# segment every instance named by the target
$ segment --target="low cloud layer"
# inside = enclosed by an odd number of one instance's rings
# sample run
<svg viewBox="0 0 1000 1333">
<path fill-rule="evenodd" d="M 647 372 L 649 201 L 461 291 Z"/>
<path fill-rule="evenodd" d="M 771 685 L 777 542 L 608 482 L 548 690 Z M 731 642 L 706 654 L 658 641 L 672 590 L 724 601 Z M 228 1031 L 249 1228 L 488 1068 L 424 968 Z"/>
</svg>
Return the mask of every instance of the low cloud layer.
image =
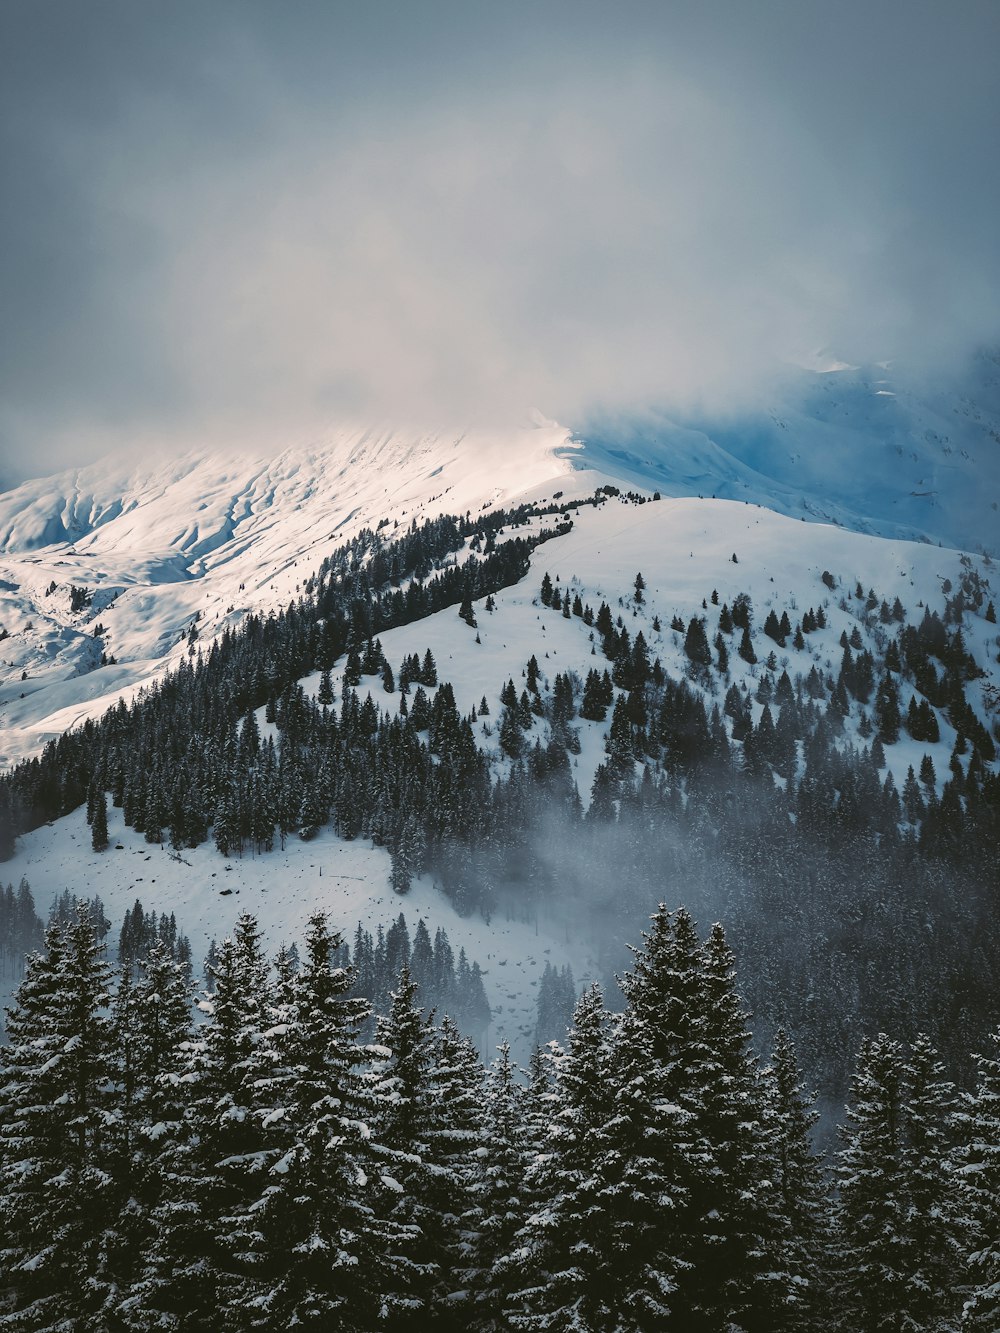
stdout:
<svg viewBox="0 0 1000 1333">
<path fill-rule="evenodd" d="M 759 396 L 782 365 L 825 353 L 846 361 L 900 359 L 919 367 L 954 359 L 998 333 L 1000 184 L 993 166 L 1000 107 L 994 64 L 1000 20 L 995 4 L 709 5 L 533 6 L 274 4 L 90 3 L 11 0 L 0 14 L 0 166 L 4 183 L 0 220 L 0 477 L 83 460 L 109 447 L 297 442 L 346 417 L 438 422 L 523 417 L 532 406 L 566 422 L 592 410 L 665 402 L 724 410 Z"/>
</svg>

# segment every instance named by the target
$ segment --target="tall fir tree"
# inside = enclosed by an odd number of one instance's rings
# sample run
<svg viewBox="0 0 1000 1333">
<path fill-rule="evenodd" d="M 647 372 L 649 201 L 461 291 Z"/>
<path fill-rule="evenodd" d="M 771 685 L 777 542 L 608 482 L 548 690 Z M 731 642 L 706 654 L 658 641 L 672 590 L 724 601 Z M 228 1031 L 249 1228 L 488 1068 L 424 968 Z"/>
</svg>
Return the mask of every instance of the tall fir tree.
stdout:
<svg viewBox="0 0 1000 1333">
<path fill-rule="evenodd" d="M 989 1052 L 977 1057 L 978 1074 L 975 1091 L 964 1099 L 959 1120 L 960 1134 L 955 1156 L 960 1190 L 961 1216 L 968 1219 L 971 1228 L 967 1241 L 968 1288 L 966 1292 L 961 1327 L 971 1333 L 991 1333 L 1000 1327 L 1000 1032 L 999 1028 L 993 1035 Z"/>
<path fill-rule="evenodd" d="M 332 960 L 339 943 L 322 912 L 310 918 L 301 970 L 289 979 L 291 1001 L 276 1037 L 278 1058 L 290 1073 L 290 1096 L 280 1116 L 268 1114 L 268 1129 L 279 1138 L 282 1154 L 267 1165 L 253 1206 L 255 1251 L 252 1278 L 228 1300 L 238 1327 L 270 1329 L 309 1323 L 361 1332 L 408 1309 L 408 1230 L 386 1219 L 385 1194 L 399 1188 L 394 1178 L 381 1168 L 371 1132 L 375 1114 L 372 1088 L 362 1072 L 367 1055 L 356 1039 L 369 1010 L 366 1001 L 350 998 L 354 974 Z"/>
<path fill-rule="evenodd" d="M 2 1049 L 3 1087 L 0 1096 L 0 1249 L 8 1289 L 6 1321 L 12 1326 L 26 1329 L 85 1328 L 106 1304 L 110 1280 L 105 1259 L 105 1234 L 118 1210 L 114 1178 L 108 1167 L 113 1118 L 109 1052 L 108 983 L 110 974 L 85 905 L 79 905 L 75 919 L 51 925 L 45 939 L 46 952 L 32 957 L 8 1019 L 8 1043 Z"/>
<path fill-rule="evenodd" d="M 521 1187 L 529 1149 L 522 1113 L 523 1094 L 506 1040 L 498 1048 L 498 1055 L 487 1071 L 484 1094 L 483 1139 L 471 1184 L 472 1206 L 469 1219 L 473 1233 L 469 1275 L 475 1302 L 470 1324 L 483 1333 L 500 1333 L 508 1327 L 505 1311 L 516 1283 L 514 1274 L 503 1264 L 522 1221 Z"/>
<path fill-rule="evenodd" d="M 525 1175 L 526 1217 L 506 1262 L 522 1279 L 511 1301 L 509 1318 L 515 1328 L 529 1330 L 556 1328 L 613 1328 L 617 1315 L 609 1300 L 608 1269 L 615 1264 L 610 1223 L 614 1210 L 606 1207 L 604 1178 L 598 1168 L 608 1149 L 614 1090 L 609 1073 L 609 1019 L 600 987 L 596 984 L 583 993 L 575 1009 L 564 1055 L 558 1061 L 555 1085 L 539 1145 Z"/>
<path fill-rule="evenodd" d="M 768 1151 L 767 1169 L 772 1183 L 769 1216 L 775 1271 L 783 1285 L 784 1299 L 776 1302 L 772 1317 L 775 1333 L 809 1333 L 828 1322 L 826 1299 L 830 1242 L 828 1222 L 829 1199 L 821 1161 L 812 1149 L 810 1134 L 819 1117 L 804 1092 L 801 1074 L 790 1038 L 783 1029 L 777 1033 L 771 1065 L 766 1072 Z"/>
<path fill-rule="evenodd" d="M 843 1327 L 861 1333 L 897 1333 L 901 1328 L 898 1312 L 905 1308 L 908 1261 L 906 1234 L 907 1204 L 902 1164 L 905 1137 L 903 1095 L 903 1052 L 898 1043 L 884 1034 L 865 1040 L 860 1050 L 836 1171 L 839 1194 L 836 1215 L 836 1273 L 834 1294 Z"/>
</svg>

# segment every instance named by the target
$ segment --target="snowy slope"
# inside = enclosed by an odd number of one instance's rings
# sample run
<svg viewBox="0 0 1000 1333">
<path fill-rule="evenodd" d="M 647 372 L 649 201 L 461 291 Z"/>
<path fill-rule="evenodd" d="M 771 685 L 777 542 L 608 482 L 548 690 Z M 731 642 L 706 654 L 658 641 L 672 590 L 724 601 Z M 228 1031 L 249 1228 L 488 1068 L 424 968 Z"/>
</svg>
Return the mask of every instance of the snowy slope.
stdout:
<svg viewBox="0 0 1000 1333">
<path fill-rule="evenodd" d="M 115 460 L 23 485 L 0 497 L 0 630 L 10 636 L 0 640 L 0 768 L 36 751 L 49 737 L 101 711 L 174 663 L 187 649 L 186 635 L 195 621 L 201 642 L 252 610 L 268 611 L 288 604 L 331 550 L 367 526 L 503 503 L 525 489 L 570 472 L 573 449 L 565 429 L 541 420 L 518 431 L 430 435 L 346 431 L 320 449 L 287 451 L 277 457 L 190 455 L 158 467 L 126 466 Z M 72 610 L 72 587 L 89 591 L 90 605 Z"/>
<path fill-rule="evenodd" d="M 858 629 L 866 645 L 877 649 L 881 626 L 867 623 L 852 588 L 858 583 L 890 602 L 898 595 L 912 620 L 919 619 L 921 602 L 941 612 L 946 578 L 956 584 L 964 568 L 959 551 L 857 534 L 832 526 L 802 523 L 751 504 L 687 498 L 634 505 L 615 499 L 574 513 L 574 530 L 537 548 L 525 580 L 497 594 L 493 613 L 476 603 L 477 629 L 471 629 L 452 608 L 382 635 L 383 648 L 394 669 L 405 655 L 432 647 L 441 680 L 453 682 L 459 710 L 467 714 L 485 695 L 490 713 L 480 721 L 476 737 L 501 768 L 496 732 L 501 688 L 510 676 L 520 689 L 527 658 L 536 654 L 545 684 L 561 671 L 585 672 L 607 664 L 584 621 L 545 609 L 538 596 L 544 572 L 595 607 L 604 599 L 634 635 L 640 630 L 672 676 L 685 671 L 682 635 L 669 628 L 673 616 L 705 615 L 712 640 L 721 605 L 744 591 L 751 596 L 758 627 L 770 609 L 824 607 L 828 628 L 809 635 L 804 650 L 774 649 L 777 660 L 793 679 L 812 667 L 837 673 L 840 633 Z M 100 893 L 117 930 L 124 912 L 138 896 L 146 907 L 175 912 L 199 956 L 210 938 L 225 935 L 240 908 L 259 915 L 271 947 L 300 936 L 311 909 L 327 907 L 335 923 L 350 932 L 359 919 L 372 929 L 405 911 L 411 930 L 422 916 L 433 931 L 439 925 L 482 966 L 495 1020 L 490 1038 L 508 1035 L 524 1059 L 534 1022 L 536 986 L 545 963 L 570 964 L 579 983 L 596 971 L 584 923 L 559 915 L 528 922 L 460 917 L 432 884 L 419 880 L 402 900 L 389 889 L 389 858 L 385 850 L 339 840 L 327 830 L 308 844 L 291 838 L 286 849 L 258 858 L 225 859 L 209 843 L 176 857 L 122 826 L 120 812 L 111 811 L 112 849 L 94 854 L 82 810 L 21 839 L 16 857 L 2 869 L 5 881 L 27 876 L 42 910 L 66 886 L 82 896 Z M 971 688 L 984 716 L 995 716 L 1000 705 L 997 628 L 979 615 L 966 626 L 966 642 L 991 673 Z M 946 776 L 955 733 L 942 717 L 939 744 L 914 743 L 906 734 L 885 753 L 899 788 L 909 768 L 930 752 L 940 779 Z M 609 724 L 575 719 L 582 746 L 572 769 L 586 804 Z M 764 667 L 748 665 L 732 653 L 731 680 L 753 692 Z M 386 695 L 377 676 L 361 684 L 383 711 L 399 708 L 399 694 Z M 588 492 L 594 478 L 580 472 L 563 480 L 564 499 Z M 999 596 L 996 567 L 975 556 L 971 563 Z M 641 571 L 647 584 L 643 604 L 633 602 L 635 575 Z M 844 740 L 860 745 L 855 709 Z M 824 570 L 838 578 L 834 593 L 822 580 Z M 315 693 L 320 678 L 314 674 L 303 685 Z M 771 644 L 759 635 L 758 652 Z"/>
<path fill-rule="evenodd" d="M 771 403 L 739 418 L 673 418 L 659 413 L 585 423 L 577 434 L 539 417 L 520 430 L 433 433 L 343 430 L 316 446 L 261 458 L 242 451 L 138 464 L 113 459 L 0 493 L 0 636 L 0 731 L 0 768 L 37 751 L 45 740 L 129 695 L 183 655 L 192 623 L 202 643 L 250 610 L 268 611 L 289 602 L 330 549 L 365 527 L 507 502 L 519 496 L 614 482 L 674 496 L 698 495 L 751 501 L 782 513 L 864 532 L 995 551 L 1000 542 L 1000 371 L 997 358 L 983 355 L 960 382 L 914 390 L 903 376 L 885 368 L 800 372 Z M 73 610 L 71 589 L 88 590 L 90 605 Z"/>
<path fill-rule="evenodd" d="M 708 412 L 683 416 L 658 412 L 594 419 L 579 427 L 584 456 L 592 466 L 665 493 L 749 500 L 791 515 L 837 523 L 855 530 L 977 549 L 1000 550 L 1000 355 L 979 355 L 960 380 L 916 386 L 902 373 L 888 367 L 840 368 L 823 372 L 799 371 L 755 411 L 729 417 Z"/>
</svg>

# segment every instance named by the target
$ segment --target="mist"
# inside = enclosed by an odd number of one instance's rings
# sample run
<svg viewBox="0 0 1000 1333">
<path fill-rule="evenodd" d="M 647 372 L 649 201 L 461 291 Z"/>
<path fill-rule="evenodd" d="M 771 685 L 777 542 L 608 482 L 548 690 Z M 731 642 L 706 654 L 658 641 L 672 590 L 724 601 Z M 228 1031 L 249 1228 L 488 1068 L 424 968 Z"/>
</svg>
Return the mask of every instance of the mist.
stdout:
<svg viewBox="0 0 1000 1333">
<path fill-rule="evenodd" d="M 991 166 L 1000 108 L 993 68 L 1000 18 L 992 4 L 842 6 L 626 5 L 611 15 L 591 6 L 505 7 L 502 15 L 442 4 L 420 8 L 327 6 L 72 4 L 7 4 L 0 19 L 0 165 L 6 185 L 0 218 L 0 291 L 6 315 L 0 359 L 0 479 L 90 460 L 102 452 L 312 443 L 333 423 L 389 420 L 424 426 L 522 420 L 533 407 L 570 425 L 588 413 L 654 404 L 735 413 L 765 397 L 791 366 L 888 359 L 939 371 L 996 337 L 1000 260 L 994 231 L 1000 188 Z"/>
</svg>

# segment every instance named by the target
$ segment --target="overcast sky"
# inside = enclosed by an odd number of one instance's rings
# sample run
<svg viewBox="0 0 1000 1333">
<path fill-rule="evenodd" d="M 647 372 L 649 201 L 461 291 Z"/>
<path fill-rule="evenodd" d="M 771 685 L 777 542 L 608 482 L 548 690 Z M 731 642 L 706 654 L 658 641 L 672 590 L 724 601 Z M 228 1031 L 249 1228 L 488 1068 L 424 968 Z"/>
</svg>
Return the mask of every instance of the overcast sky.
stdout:
<svg viewBox="0 0 1000 1333">
<path fill-rule="evenodd" d="M 121 446 L 151 448 L 303 442 L 342 418 L 449 423 L 524 417 L 532 407 L 569 423 L 591 410 L 655 402 L 735 408 L 759 392 L 778 366 L 824 352 L 849 362 L 900 357 L 916 367 L 951 359 L 1000 334 L 1000 79 L 1000 5 L 994 0 L 682 3 L 477 3 L 280 0 L 0 0 L 0 476 L 25 475 Z"/>
</svg>

